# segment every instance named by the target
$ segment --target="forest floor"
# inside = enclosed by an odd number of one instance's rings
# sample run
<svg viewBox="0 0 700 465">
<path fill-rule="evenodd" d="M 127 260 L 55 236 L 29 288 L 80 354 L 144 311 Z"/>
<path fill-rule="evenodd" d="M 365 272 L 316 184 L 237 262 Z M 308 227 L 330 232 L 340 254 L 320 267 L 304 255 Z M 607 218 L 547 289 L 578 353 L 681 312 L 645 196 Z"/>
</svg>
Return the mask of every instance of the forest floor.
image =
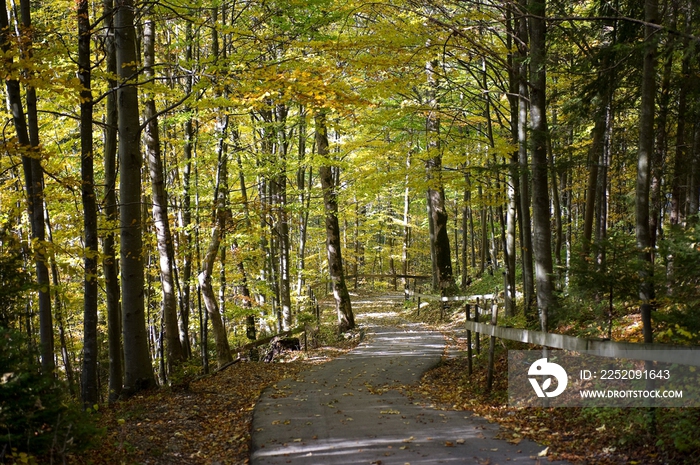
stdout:
<svg viewBox="0 0 700 465">
<path fill-rule="evenodd" d="M 311 369 L 353 349 L 360 342 L 360 331 L 334 342 L 306 351 L 287 352 L 273 363 L 253 362 L 238 363 L 218 373 L 192 380 L 187 383 L 146 393 L 104 408 L 97 415 L 104 432 L 93 449 L 67 457 L 66 462 L 80 465 L 125 464 L 249 464 L 253 411 L 263 390 L 287 378 L 297 379 L 301 371 Z M 393 326 L 407 319 L 424 322 L 443 333 L 447 341 L 444 357 L 437 367 L 429 371 L 410 389 L 412 397 L 417 395 L 437 409 L 474 412 L 489 421 L 500 425 L 500 439 L 516 445 L 528 438 L 544 444 L 540 460 L 567 460 L 571 462 L 604 465 L 628 463 L 633 464 L 696 463 L 697 451 L 671 452 L 660 439 L 667 432 L 652 434 L 631 426 L 635 422 L 627 422 L 629 413 L 620 414 L 621 409 L 596 409 L 590 412 L 571 408 L 549 409 L 515 409 L 507 406 L 506 348 L 501 346 L 494 391 L 485 394 L 485 362 L 476 357 L 474 375 L 466 377 L 465 348 L 458 311 L 441 321 L 435 308 L 405 309 L 400 296 L 392 295 L 387 297 L 354 297 L 359 325 L 363 326 L 363 314 L 371 314 L 374 324 Z M 658 413 L 659 430 L 672 430 L 664 421 L 665 410 Z M 689 421 L 696 425 L 700 419 L 693 409 Z"/>
</svg>

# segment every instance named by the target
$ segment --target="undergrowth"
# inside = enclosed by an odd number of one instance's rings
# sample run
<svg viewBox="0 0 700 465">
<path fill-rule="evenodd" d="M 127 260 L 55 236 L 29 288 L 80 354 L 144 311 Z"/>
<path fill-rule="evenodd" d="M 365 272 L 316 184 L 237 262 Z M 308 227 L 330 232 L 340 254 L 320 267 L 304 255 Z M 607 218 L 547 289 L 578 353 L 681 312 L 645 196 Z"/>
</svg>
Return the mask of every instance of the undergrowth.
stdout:
<svg viewBox="0 0 700 465">
<path fill-rule="evenodd" d="M 508 374 L 507 357 L 508 350 L 534 349 L 531 345 L 498 339 L 496 346 L 495 378 L 492 390 L 486 391 L 487 352 L 488 338 L 482 337 L 480 354 L 474 353 L 472 362 L 473 373 L 469 375 L 466 354 L 466 332 L 461 328 L 464 321 L 464 304 L 451 304 L 444 307 L 441 303 L 433 302 L 418 308 L 416 302 L 407 302 L 402 316 L 412 321 L 423 322 L 443 331 L 448 337 L 447 358 L 422 378 L 420 390 L 434 402 L 451 409 L 472 411 L 492 421 L 499 423 L 502 428 L 501 437 L 516 444 L 524 438 L 532 439 L 548 447 L 548 455 L 552 458 L 599 465 L 623 464 L 667 464 L 686 465 L 695 464 L 700 454 L 700 439 L 696 433 L 700 417 L 700 408 L 656 408 L 653 413 L 656 422 L 650 423 L 650 411 L 645 408 L 510 408 L 507 403 Z M 509 320 L 499 317 L 499 325 L 524 327 L 524 318 L 514 317 Z"/>
</svg>

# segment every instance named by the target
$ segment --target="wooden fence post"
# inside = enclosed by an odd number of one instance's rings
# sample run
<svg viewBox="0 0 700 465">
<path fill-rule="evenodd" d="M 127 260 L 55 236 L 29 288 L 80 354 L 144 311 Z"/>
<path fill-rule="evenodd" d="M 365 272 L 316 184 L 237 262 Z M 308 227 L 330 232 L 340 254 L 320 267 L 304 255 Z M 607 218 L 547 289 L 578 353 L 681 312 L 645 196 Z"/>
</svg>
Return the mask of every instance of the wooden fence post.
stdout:
<svg viewBox="0 0 700 465">
<path fill-rule="evenodd" d="M 444 296 L 445 298 L 445 293 L 444 289 L 441 289 L 440 296 L 440 321 L 444 321 L 444 316 L 445 310 L 447 303 L 447 301 L 443 301 Z"/>
<path fill-rule="evenodd" d="M 467 330 L 467 346 L 468 368 L 468 375 L 472 375 L 472 334 L 471 330 Z M 468 302 L 466 305 L 466 321 L 471 321 L 471 307 Z"/>
<path fill-rule="evenodd" d="M 489 355 L 487 377 L 487 392 L 491 392 L 493 381 L 493 375 L 495 360 L 495 345 L 496 337 L 491 335 L 489 342 Z M 495 296 L 492 301 L 491 322 L 493 326 L 497 326 L 497 318 L 498 308 L 496 304 Z"/>
<path fill-rule="evenodd" d="M 474 320 L 477 324 L 479 321 L 480 303 L 480 299 L 477 297 L 476 301 L 475 310 L 475 316 Z M 477 354 L 480 354 L 480 333 L 476 332 L 476 337 L 475 346 Z"/>
</svg>

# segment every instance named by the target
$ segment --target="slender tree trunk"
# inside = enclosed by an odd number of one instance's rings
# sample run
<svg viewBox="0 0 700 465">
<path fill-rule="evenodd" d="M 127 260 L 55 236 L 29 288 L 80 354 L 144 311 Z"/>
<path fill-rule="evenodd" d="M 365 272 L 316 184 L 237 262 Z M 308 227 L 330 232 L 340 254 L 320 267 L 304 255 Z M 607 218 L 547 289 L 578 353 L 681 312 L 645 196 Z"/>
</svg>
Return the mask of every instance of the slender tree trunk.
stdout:
<svg viewBox="0 0 700 465">
<path fill-rule="evenodd" d="M 506 241 L 507 261 L 506 266 L 508 271 L 506 283 L 507 287 L 505 291 L 506 307 L 506 316 L 511 316 L 515 314 L 516 298 L 516 236 L 518 191 L 519 187 L 518 162 L 518 150 L 512 152 L 508 161 L 509 171 L 508 170 L 507 193 L 508 202 L 507 209 Z M 510 93 L 508 97 L 510 109 L 510 121 L 511 137 L 514 143 L 518 144 L 518 69 L 516 68 L 515 57 L 514 53 L 509 53 L 507 58 L 509 65 L 509 87 Z M 513 39 L 515 35 L 513 16 L 513 4 L 509 3 L 506 12 L 507 28 L 508 34 L 506 40 L 509 51 L 513 48 Z"/>
<path fill-rule="evenodd" d="M 184 124 L 184 135 L 185 139 L 183 149 L 184 165 L 182 184 L 183 188 L 181 225 L 183 230 L 184 244 L 182 271 L 182 297 L 180 303 L 179 336 L 184 355 L 187 359 L 193 356 L 189 338 L 189 323 L 191 312 L 191 286 L 193 253 L 192 248 L 192 234 L 189 227 L 192 219 L 191 206 L 191 190 L 192 156 L 195 137 L 193 119 L 191 115 L 192 108 L 185 107 L 185 113 L 189 115 Z M 187 22 L 186 29 L 187 44 L 186 49 L 186 62 L 190 63 L 193 58 L 193 46 L 194 38 L 192 22 Z M 194 82 L 193 74 L 186 77 L 186 86 L 185 90 L 187 94 L 191 93 Z"/>
<path fill-rule="evenodd" d="M 214 262 L 219 254 L 219 249 L 227 217 L 227 212 L 225 206 L 225 190 L 220 181 L 217 196 L 217 203 L 215 223 L 208 248 L 202 265 L 202 269 L 198 277 L 203 300 L 213 329 L 216 345 L 218 366 L 221 367 L 232 360 L 232 356 L 225 328 L 211 281 Z M 222 181 L 226 176 L 226 151 L 220 151 L 219 164 L 217 178 Z"/>
<path fill-rule="evenodd" d="M 553 268 L 552 259 L 550 219 L 551 217 L 548 184 L 547 146 L 548 132 L 546 117 L 545 33 L 545 0 L 529 0 L 530 24 L 530 67 L 531 85 L 530 101 L 533 202 L 533 249 L 536 265 L 537 302 L 542 331 L 547 331 L 549 318 L 556 305 L 552 280 Z"/>
<path fill-rule="evenodd" d="M 300 104 L 299 111 L 298 157 L 299 163 L 299 167 L 297 173 L 297 179 L 298 199 L 300 211 L 298 218 L 299 224 L 299 228 L 297 278 L 297 293 L 301 297 L 305 284 L 304 276 L 306 252 L 310 194 L 307 189 L 307 185 L 305 181 L 307 168 L 305 163 L 306 153 L 307 125 L 307 114 L 304 106 Z M 309 176 L 312 175 L 313 170 L 309 168 Z M 308 190 L 311 186 L 311 182 L 308 182 Z"/>
<path fill-rule="evenodd" d="M 105 199 L 105 218 L 109 226 L 103 240 L 103 269 L 105 284 L 108 328 L 109 372 L 108 391 L 108 400 L 112 402 L 116 401 L 121 393 L 123 378 L 123 365 L 122 360 L 123 350 L 121 338 L 121 313 L 119 279 L 119 273 L 116 256 L 115 239 L 114 229 L 119 219 L 116 195 L 117 135 L 118 124 L 117 101 L 115 92 L 110 92 L 106 99 L 104 135 L 104 145 Z M 105 42 L 106 58 L 106 65 L 108 76 L 113 76 L 117 75 L 116 62 L 116 51 L 114 47 L 114 30 L 112 18 L 113 10 L 113 0 L 104 0 L 104 17 L 109 19 Z M 110 77 L 108 83 L 110 89 L 117 89 L 117 80 Z"/>
<path fill-rule="evenodd" d="M 74 378 L 73 361 L 68 349 L 65 327 L 65 309 L 59 291 L 60 282 L 58 268 L 55 257 L 53 254 L 50 258 L 50 265 L 51 277 L 53 286 L 52 290 L 54 305 L 54 309 L 55 319 L 58 329 L 61 357 L 63 361 L 66 377 L 71 395 L 76 396 Z M 50 218 L 47 210 L 45 207 L 45 225 L 49 242 L 53 243 L 53 236 Z"/>
<path fill-rule="evenodd" d="M 289 227 L 287 209 L 287 187 L 286 164 L 288 145 L 286 133 L 286 124 L 288 111 L 285 104 L 277 104 L 275 108 L 275 116 L 277 128 L 277 155 L 279 166 L 279 172 L 275 178 L 276 191 L 275 202 L 277 210 L 277 232 L 279 243 L 279 282 L 280 304 L 284 331 L 290 329 L 292 325 L 292 319 L 289 253 L 290 246 L 289 239 Z"/>
<path fill-rule="evenodd" d="M 38 288 L 42 371 L 46 373 L 53 373 L 55 367 L 54 356 L 49 274 L 46 263 L 44 243 L 45 239 L 43 197 L 43 173 L 39 156 L 30 156 L 29 153 L 37 151 L 39 146 L 38 129 L 36 122 L 36 95 L 33 87 L 27 87 L 27 117 L 24 112 L 19 80 L 11 78 L 6 79 L 7 101 L 11 112 L 19 146 L 23 148 L 22 162 L 27 198 L 27 206 L 31 227 L 31 232 Z M 11 40 L 9 36 L 9 27 L 6 6 L 3 2 L 0 23 L 2 50 L 6 54 L 4 66 L 8 69 L 12 68 Z M 29 15 L 28 4 L 21 3 L 23 22 Z M 31 39 L 25 46 L 31 51 Z M 28 60 L 27 52 L 23 50 L 23 56 Z M 30 24 L 23 25 L 28 28 Z"/>
<path fill-rule="evenodd" d="M 610 180 L 609 172 L 612 152 L 611 142 L 612 136 L 613 112 L 612 104 L 613 88 L 608 89 L 609 95 L 606 101 L 607 105 L 605 110 L 606 116 L 606 127 L 600 161 L 599 174 L 598 191 L 597 195 L 598 199 L 597 205 L 596 224 L 597 262 L 601 271 L 605 265 L 606 249 L 605 240 L 607 236 Z"/>
<path fill-rule="evenodd" d="M 219 282 L 218 303 L 223 325 L 226 327 L 226 296 L 228 285 L 226 271 L 226 266 L 227 248 L 224 246 L 219 248 Z M 228 199 L 226 199 L 226 203 L 228 206 Z"/>
<path fill-rule="evenodd" d="M 486 271 L 488 258 L 488 239 L 487 216 L 486 201 L 483 193 L 483 189 L 481 185 L 479 185 L 477 190 L 480 202 L 482 206 L 480 218 L 481 226 L 480 265 L 480 276 Z"/>
<path fill-rule="evenodd" d="M 518 217 L 522 239 L 521 244 L 521 252 L 523 272 L 524 315 L 530 316 L 534 295 L 533 249 L 530 207 L 530 175 L 527 146 L 528 104 L 529 99 L 527 54 L 528 44 L 528 38 L 527 21 L 525 17 L 516 18 L 517 42 L 518 51 L 516 62 L 517 67 L 518 95 L 518 116 L 517 120 L 518 130 L 518 149 L 520 197 L 520 209 Z M 519 10 L 524 13 L 526 9 L 526 0 L 519 0 Z"/>
<path fill-rule="evenodd" d="M 406 169 L 405 184 L 403 204 L 403 217 L 402 252 L 402 274 L 407 275 L 409 270 L 408 261 L 408 251 L 410 243 L 410 219 L 409 215 L 410 211 L 410 199 L 409 178 L 409 174 L 411 162 L 411 155 L 409 151 L 406 158 Z M 408 298 L 409 282 L 408 278 L 404 277 L 403 280 L 404 290 L 406 298 Z"/>
<path fill-rule="evenodd" d="M 469 282 L 468 263 L 468 237 L 469 199 L 470 195 L 469 188 L 469 180 L 465 172 L 465 185 L 463 193 L 462 218 L 461 226 L 462 230 L 462 239 L 461 244 L 462 252 L 461 256 L 462 262 L 462 271 L 460 287 L 462 290 L 466 290 Z M 466 165 L 463 165 L 463 168 L 466 172 Z"/>
<path fill-rule="evenodd" d="M 653 290 L 650 220 L 650 185 L 651 163 L 654 147 L 654 121 L 656 84 L 655 80 L 656 44 L 656 29 L 652 24 L 658 24 L 658 7 L 657 0 L 645 0 L 645 21 L 650 24 L 645 27 L 645 36 L 646 48 L 644 56 L 641 95 L 640 133 L 635 198 L 636 236 L 637 246 L 642 263 L 639 294 L 641 303 L 640 310 L 643 325 L 644 343 L 653 343 L 653 336 L 651 322 L 651 315 L 653 307 Z"/>
<path fill-rule="evenodd" d="M 689 116 L 688 105 L 688 92 L 692 81 L 690 77 L 691 69 L 691 60 L 689 54 L 684 54 L 682 61 L 681 79 L 678 94 L 678 112 L 675 151 L 675 155 L 671 180 L 671 203 L 669 219 L 671 225 L 674 226 L 681 224 L 684 219 L 684 211 L 685 189 L 688 187 L 683 185 L 687 175 L 688 153 L 689 153 L 686 132 L 686 120 Z M 683 49 L 687 51 L 688 45 L 687 38 L 683 43 Z M 689 32 L 689 19 L 686 28 L 686 32 Z"/>
<path fill-rule="evenodd" d="M 138 79 L 138 62 L 136 33 L 134 25 L 135 10 L 133 0 L 116 0 L 115 31 L 115 43 L 118 74 L 121 82 L 117 92 L 118 108 L 120 186 L 120 238 L 121 244 L 120 261 L 121 269 L 123 333 L 125 370 L 124 390 L 128 395 L 156 385 L 148 347 L 144 302 L 144 271 L 142 238 L 143 230 L 141 210 L 142 191 L 141 182 L 142 155 L 140 149 L 140 138 L 138 92 L 134 85 Z"/>
<path fill-rule="evenodd" d="M 605 129 L 606 104 L 602 102 L 596 113 L 595 124 L 593 129 L 592 142 L 589 152 L 589 162 L 590 166 L 586 194 L 586 199 L 583 232 L 582 256 L 587 256 L 590 252 L 595 214 L 595 209 L 596 189 L 598 182 L 599 165 L 602 152 Z M 603 97 L 607 92 L 601 91 L 598 96 Z"/>
<path fill-rule="evenodd" d="M 698 219 L 700 199 L 699 195 L 700 187 L 700 123 L 695 122 L 694 139 L 690 163 L 688 179 L 687 216 L 689 225 L 693 225 L 698 223 Z"/>
<path fill-rule="evenodd" d="M 243 303 L 242 304 L 244 308 L 248 309 L 248 313 L 246 316 L 246 335 L 249 340 L 256 340 L 256 325 L 255 316 L 253 312 L 252 297 L 248 284 L 248 280 L 245 265 L 242 257 L 238 257 L 238 268 L 241 275 L 241 282 L 240 286 Z M 250 230 L 251 226 L 249 211 L 247 190 L 240 152 L 240 148 L 237 144 L 236 148 L 237 162 L 239 170 L 239 177 L 241 196 L 243 205 L 246 229 Z M 234 250 L 240 252 L 240 248 L 238 242 L 234 241 Z M 237 134 L 235 139 L 238 140 Z"/>
<path fill-rule="evenodd" d="M 555 280 L 555 286 L 559 289 L 561 289 L 562 282 L 560 278 L 560 270 L 562 270 L 562 257 L 561 255 L 563 240 L 562 208 L 560 198 L 561 187 L 559 183 L 557 168 L 555 162 L 554 149 L 551 137 L 548 137 L 547 142 L 548 161 L 549 173 L 551 176 L 551 193 L 554 222 L 554 258 L 557 269 L 556 275 L 552 275 Z M 555 109 L 552 116 L 554 128 L 557 126 L 557 114 Z"/>
<path fill-rule="evenodd" d="M 94 184 L 94 163 L 92 122 L 93 114 L 93 107 L 91 85 L 91 54 L 90 45 L 92 38 L 90 26 L 88 0 L 80 0 L 77 6 L 78 32 L 78 76 L 81 84 L 80 125 L 81 153 L 81 173 L 85 239 L 84 266 L 83 364 L 81 386 L 81 396 L 84 407 L 91 407 L 99 402 L 97 365 L 98 361 L 98 294 L 97 271 L 98 252 L 97 211 Z"/>
<path fill-rule="evenodd" d="M 197 312 L 199 321 L 200 353 L 203 374 L 209 374 L 208 338 L 208 313 L 203 311 L 202 302 L 202 285 L 197 285 Z M 194 183 L 195 205 L 195 223 L 201 225 L 199 188 L 199 172 L 197 162 L 194 165 Z M 201 243 L 200 239 L 199 228 L 195 228 L 194 233 L 195 254 L 196 264 L 195 262 L 196 269 L 202 269 L 201 248 Z"/>
<path fill-rule="evenodd" d="M 673 51 L 675 47 L 675 38 L 670 36 L 663 50 L 665 55 L 659 92 L 658 105 L 659 110 L 657 115 L 655 124 L 656 128 L 654 149 L 650 172 L 651 177 L 650 186 L 650 224 L 649 228 L 650 238 L 651 261 L 654 263 L 657 239 L 662 223 L 662 203 L 666 203 L 662 196 L 662 178 L 668 150 L 668 133 L 667 129 L 669 110 L 672 64 L 673 66 Z M 677 8 L 674 1 L 669 27 L 673 30 L 677 30 Z"/>
<path fill-rule="evenodd" d="M 324 110 L 318 110 L 315 116 L 317 154 L 322 158 L 322 165 L 319 169 L 319 173 L 324 197 L 326 236 L 326 243 L 328 266 L 332 284 L 338 318 L 339 331 L 343 332 L 355 327 L 354 317 L 349 294 L 345 282 L 341 250 L 341 242 L 338 215 L 337 185 L 334 181 L 329 156 L 329 147 L 326 122 L 326 115 Z"/>
<path fill-rule="evenodd" d="M 436 291 L 439 287 L 437 264 L 435 245 L 436 240 L 435 237 L 435 226 L 432 220 L 433 215 L 432 212 L 432 204 L 430 200 L 430 189 L 426 193 L 426 203 L 429 231 L 429 241 L 431 264 L 431 269 L 432 289 Z"/>
<path fill-rule="evenodd" d="M 44 181 L 43 170 L 38 152 L 40 145 L 36 89 L 29 83 L 26 90 L 27 123 L 31 150 L 35 152 L 31 160 L 31 177 L 33 185 L 32 193 L 34 197 L 32 204 L 31 217 L 34 238 L 39 245 L 39 251 L 34 251 L 37 256 L 37 280 L 39 287 L 39 310 L 42 370 L 46 373 L 51 373 L 55 370 L 53 320 L 50 299 L 50 284 L 48 268 L 46 264 L 45 252 L 43 243 L 46 239 L 44 224 Z M 23 35 L 21 43 L 24 47 L 21 54 L 30 63 L 33 58 L 33 47 L 30 0 L 20 0 L 20 9 Z M 28 79 L 34 78 L 31 68 L 25 68 L 24 72 Z"/>
<path fill-rule="evenodd" d="M 185 359 L 180 338 L 177 317 L 177 299 L 174 278 L 174 256 L 173 241 L 168 214 L 168 201 L 165 187 L 159 130 L 155 100 L 152 94 L 146 96 L 144 104 L 144 117 L 146 124 L 144 135 L 147 159 L 152 190 L 152 214 L 156 232 L 156 241 L 159 260 L 166 348 L 166 368 L 169 373 Z M 143 43 L 144 53 L 144 75 L 147 80 L 153 79 L 155 75 L 153 68 L 155 61 L 155 21 L 151 18 L 147 18 L 144 23 Z"/>
</svg>

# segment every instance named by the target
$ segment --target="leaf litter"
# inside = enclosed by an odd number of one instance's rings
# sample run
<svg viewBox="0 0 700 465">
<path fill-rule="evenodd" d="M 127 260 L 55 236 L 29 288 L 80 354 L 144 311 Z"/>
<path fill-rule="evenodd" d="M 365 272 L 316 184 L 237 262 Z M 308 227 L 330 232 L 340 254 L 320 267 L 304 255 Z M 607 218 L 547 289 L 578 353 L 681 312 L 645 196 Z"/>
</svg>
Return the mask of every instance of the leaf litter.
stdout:
<svg viewBox="0 0 700 465">
<path fill-rule="evenodd" d="M 298 359 L 280 363 L 246 362 L 238 363 L 218 373 L 206 376 L 192 382 L 184 389 L 161 389 L 145 393 L 101 409 L 99 423 L 105 430 L 96 448 L 68 457 L 68 463 L 80 465 L 148 464 L 152 465 L 249 464 L 252 414 L 254 407 L 262 391 L 284 379 L 294 378 L 314 364 L 322 363 L 348 351 L 356 341 L 346 341 L 340 347 L 309 350 L 308 355 L 298 354 Z"/>
</svg>

